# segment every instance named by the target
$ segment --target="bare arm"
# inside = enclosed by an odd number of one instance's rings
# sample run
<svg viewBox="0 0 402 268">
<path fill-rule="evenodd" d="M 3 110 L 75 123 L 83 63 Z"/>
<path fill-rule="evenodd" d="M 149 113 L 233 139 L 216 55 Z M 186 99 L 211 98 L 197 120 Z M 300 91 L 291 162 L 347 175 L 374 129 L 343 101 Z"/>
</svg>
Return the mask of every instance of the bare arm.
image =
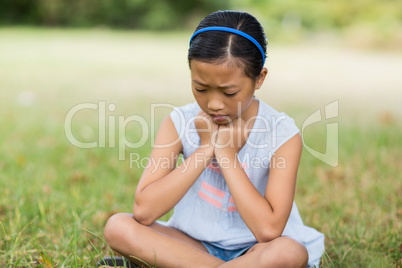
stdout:
<svg viewBox="0 0 402 268">
<path fill-rule="evenodd" d="M 224 176 L 240 215 L 256 238 L 258 242 L 267 242 L 281 235 L 289 217 L 293 203 L 295 190 L 297 171 L 300 159 L 302 146 L 300 135 L 295 135 L 277 150 L 275 155 L 271 158 L 271 163 L 278 163 L 280 159 L 284 166 L 272 165 L 270 168 L 269 178 L 265 193 L 265 197 L 261 195 L 250 181 L 239 163 L 234 150 L 230 148 L 224 151 L 215 153 L 219 163 L 223 156 L 231 164 L 221 167 Z"/>
<path fill-rule="evenodd" d="M 135 219 L 143 224 L 148 225 L 152 223 L 160 217 L 172 209 L 180 200 L 198 178 L 208 164 L 213 155 L 213 147 L 209 145 L 207 136 L 200 140 L 208 146 L 201 146 L 179 166 L 175 169 L 177 157 L 182 150 L 182 144 L 179 139 L 178 134 L 169 115 L 162 123 L 155 140 L 155 145 L 152 151 L 148 165 L 142 175 L 136 190 L 133 210 Z M 212 133 L 203 133 L 205 137 Z"/>
</svg>

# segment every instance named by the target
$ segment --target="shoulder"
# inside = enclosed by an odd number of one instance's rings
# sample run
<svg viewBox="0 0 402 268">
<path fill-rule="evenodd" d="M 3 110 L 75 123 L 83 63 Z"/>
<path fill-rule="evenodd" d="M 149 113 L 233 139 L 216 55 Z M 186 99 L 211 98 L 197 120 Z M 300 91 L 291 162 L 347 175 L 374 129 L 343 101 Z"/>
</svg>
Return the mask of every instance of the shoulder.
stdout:
<svg viewBox="0 0 402 268">
<path fill-rule="evenodd" d="M 183 106 L 175 107 L 172 112 L 171 114 L 174 113 L 179 115 L 183 114 L 182 115 L 186 116 L 194 114 L 197 115 L 200 110 L 200 108 L 196 102 L 192 102 L 194 103 L 190 103 Z"/>
<path fill-rule="evenodd" d="M 278 111 L 263 101 L 259 100 L 259 110 L 257 118 L 257 124 L 258 132 L 263 134 L 258 136 L 259 143 L 264 145 L 274 151 L 280 147 L 286 142 L 294 136 L 300 132 L 298 128 L 295 123 L 295 120 L 283 112 Z"/>
<path fill-rule="evenodd" d="M 278 130 L 282 132 L 298 132 L 299 130 L 295 123 L 295 120 L 283 112 L 280 112 L 275 109 L 266 103 L 260 100 L 259 112 L 258 114 L 260 121 L 267 124 L 267 128 L 269 126 L 271 131 L 276 131 Z"/>
<path fill-rule="evenodd" d="M 195 127 L 194 120 L 198 114 L 201 109 L 196 102 L 179 107 L 175 107 L 171 113 L 170 112 L 170 117 L 175 129 L 177 133 L 178 139 L 180 139 L 182 145 L 183 151 L 185 157 L 191 154 L 199 145 L 199 135 L 198 135 Z"/>
<path fill-rule="evenodd" d="M 170 152 L 174 152 L 177 154 L 182 151 L 182 144 L 179 137 L 174 125 L 174 124 L 170 116 L 166 116 L 162 122 L 158 130 L 154 143 L 153 148 L 153 152 L 160 152 L 164 150 L 169 150 Z"/>
<path fill-rule="evenodd" d="M 179 107 L 175 107 L 171 113 L 170 112 L 170 116 L 174 125 L 175 125 L 176 129 L 179 133 L 184 130 L 184 129 L 186 125 L 187 124 L 191 123 L 199 112 L 200 108 L 196 102 L 192 103 L 190 103 L 184 106 Z"/>
<path fill-rule="evenodd" d="M 199 113 L 200 109 L 200 108 L 196 102 L 192 103 L 190 103 L 186 105 L 178 107 L 175 107 L 171 113 L 170 112 L 170 116 L 174 122 L 178 120 L 183 120 L 194 117 L 195 116 Z"/>
</svg>

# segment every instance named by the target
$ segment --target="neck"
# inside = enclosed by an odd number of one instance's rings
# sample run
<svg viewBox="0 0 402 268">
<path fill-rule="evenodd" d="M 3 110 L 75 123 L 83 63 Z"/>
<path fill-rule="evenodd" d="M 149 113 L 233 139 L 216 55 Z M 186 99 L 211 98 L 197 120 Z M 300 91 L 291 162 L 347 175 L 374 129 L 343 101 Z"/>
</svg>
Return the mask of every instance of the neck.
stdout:
<svg viewBox="0 0 402 268">
<path fill-rule="evenodd" d="M 249 125 L 251 129 L 254 123 L 256 115 L 258 114 L 259 102 L 255 97 L 253 97 L 248 106 L 242 113 L 240 116 L 247 124 L 248 122 L 248 127 Z M 252 120 L 249 122 L 247 121 Z"/>
</svg>

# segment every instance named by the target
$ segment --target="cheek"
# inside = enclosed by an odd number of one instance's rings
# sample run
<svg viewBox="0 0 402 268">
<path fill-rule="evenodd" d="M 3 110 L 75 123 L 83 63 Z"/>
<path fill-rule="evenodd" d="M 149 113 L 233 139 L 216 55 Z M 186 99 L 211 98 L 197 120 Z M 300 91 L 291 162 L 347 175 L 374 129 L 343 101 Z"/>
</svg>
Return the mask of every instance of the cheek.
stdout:
<svg viewBox="0 0 402 268">
<path fill-rule="evenodd" d="M 202 95 L 197 92 L 193 92 L 194 97 L 197 103 L 200 107 L 201 109 L 205 111 L 205 107 L 207 106 L 207 102 L 205 96 Z"/>
</svg>

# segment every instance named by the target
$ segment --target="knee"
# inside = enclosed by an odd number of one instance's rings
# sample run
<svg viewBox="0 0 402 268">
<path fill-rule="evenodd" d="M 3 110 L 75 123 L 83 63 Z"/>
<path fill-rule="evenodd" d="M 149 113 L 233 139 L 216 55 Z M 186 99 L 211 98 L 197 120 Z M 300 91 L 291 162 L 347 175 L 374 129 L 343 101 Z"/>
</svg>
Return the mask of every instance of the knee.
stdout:
<svg viewBox="0 0 402 268">
<path fill-rule="evenodd" d="M 127 233 L 128 229 L 129 221 L 135 221 L 135 220 L 132 215 L 123 213 L 119 213 L 114 215 L 110 217 L 105 226 L 104 232 L 104 236 L 107 243 L 112 249 L 115 249 L 115 245 L 119 241 L 124 238 Z"/>
<path fill-rule="evenodd" d="M 287 237 L 282 237 L 282 244 L 280 248 L 282 249 L 281 251 L 280 258 L 278 258 L 278 260 L 283 266 L 281 267 L 303 267 L 303 268 L 307 267 L 308 261 L 308 253 L 306 247 L 301 243 L 291 238 Z"/>
<path fill-rule="evenodd" d="M 303 268 L 307 267 L 308 261 L 308 253 L 306 247 L 301 243 L 291 238 L 287 237 L 280 237 L 276 239 L 278 241 L 271 241 L 276 242 L 276 246 L 274 248 L 275 253 L 273 255 L 275 256 L 274 263 L 273 267 L 292 267 L 299 268 L 303 267 Z M 272 259 L 266 261 L 272 264 Z M 269 253 L 270 258 L 273 256 Z M 265 256 L 268 257 L 268 255 Z"/>
</svg>

